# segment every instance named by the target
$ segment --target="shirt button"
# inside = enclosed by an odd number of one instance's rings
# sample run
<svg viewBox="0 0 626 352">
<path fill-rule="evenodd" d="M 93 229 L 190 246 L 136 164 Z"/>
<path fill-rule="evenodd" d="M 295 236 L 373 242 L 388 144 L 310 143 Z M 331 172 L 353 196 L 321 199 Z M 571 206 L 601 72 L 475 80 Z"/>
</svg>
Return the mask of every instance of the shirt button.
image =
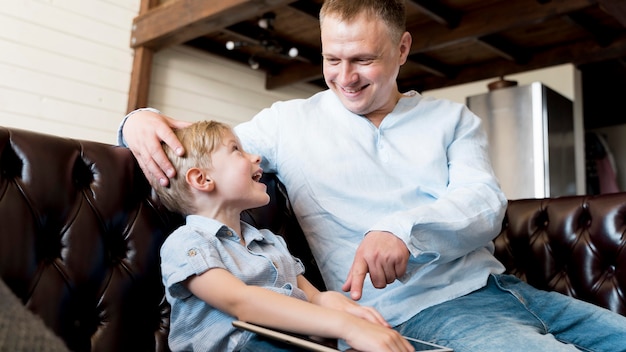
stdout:
<svg viewBox="0 0 626 352">
<path fill-rule="evenodd" d="M 197 253 L 198 252 L 194 249 L 190 249 L 188 252 L 188 256 L 190 257 L 194 257 Z"/>
</svg>

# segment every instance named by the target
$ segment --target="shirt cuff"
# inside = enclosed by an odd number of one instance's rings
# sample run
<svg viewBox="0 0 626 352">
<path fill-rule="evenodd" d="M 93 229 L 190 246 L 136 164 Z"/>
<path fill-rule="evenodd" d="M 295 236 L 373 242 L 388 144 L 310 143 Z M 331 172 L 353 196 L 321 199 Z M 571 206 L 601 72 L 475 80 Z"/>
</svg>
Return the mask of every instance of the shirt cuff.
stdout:
<svg viewBox="0 0 626 352">
<path fill-rule="evenodd" d="M 125 116 L 121 122 L 118 128 L 117 135 L 117 142 L 119 146 L 128 147 L 123 135 L 123 129 L 124 125 L 129 117 L 138 112 L 143 111 L 150 111 L 158 114 L 162 113 L 158 110 L 153 108 L 147 107 L 145 108 L 140 108 L 132 111 Z"/>
</svg>

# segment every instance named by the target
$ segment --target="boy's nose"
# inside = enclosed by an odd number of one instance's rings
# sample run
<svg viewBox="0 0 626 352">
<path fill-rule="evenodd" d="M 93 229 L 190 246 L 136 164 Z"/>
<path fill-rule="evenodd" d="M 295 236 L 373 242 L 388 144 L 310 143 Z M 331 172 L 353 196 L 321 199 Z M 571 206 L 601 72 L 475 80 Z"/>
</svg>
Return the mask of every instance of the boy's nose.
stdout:
<svg viewBox="0 0 626 352">
<path fill-rule="evenodd" d="M 260 155 L 252 154 L 250 154 L 251 160 L 255 163 L 260 163 L 262 159 Z"/>
</svg>

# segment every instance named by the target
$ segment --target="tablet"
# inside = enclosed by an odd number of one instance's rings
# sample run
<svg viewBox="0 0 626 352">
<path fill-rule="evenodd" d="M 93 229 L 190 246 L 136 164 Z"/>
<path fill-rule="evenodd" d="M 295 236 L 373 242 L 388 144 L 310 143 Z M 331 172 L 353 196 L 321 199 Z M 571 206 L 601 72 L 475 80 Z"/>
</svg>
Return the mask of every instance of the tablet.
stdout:
<svg viewBox="0 0 626 352">
<path fill-rule="evenodd" d="M 253 332 L 257 334 L 314 352 L 342 352 L 334 347 L 324 344 L 324 343 L 305 336 L 276 330 L 269 328 L 237 320 L 236 320 L 231 323 L 232 325 L 238 328 Z M 453 352 L 452 349 L 427 342 L 408 337 L 405 337 L 414 347 L 416 351 L 443 352 Z"/>
</svg>

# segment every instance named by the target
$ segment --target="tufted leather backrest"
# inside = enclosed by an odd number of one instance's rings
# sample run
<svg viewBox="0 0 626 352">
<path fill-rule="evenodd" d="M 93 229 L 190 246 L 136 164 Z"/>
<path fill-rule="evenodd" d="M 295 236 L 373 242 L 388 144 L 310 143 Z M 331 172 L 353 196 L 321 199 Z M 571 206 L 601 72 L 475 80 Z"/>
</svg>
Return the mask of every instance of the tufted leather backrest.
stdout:
<svg viewBox="0 0 626 352">
<path fill-rule="evenodd" d="M 540 289 L 556 291 L 578 298 L 626 315 L 626 193 L 616 193 L 597 196 L 575 196 L 547 199 L 530 199 L 509 201 L 506 215 L 500 235 L 495 239 L 496 255 L 505 265 L 508 271 Z"/>
<path fill-rule="evenodd" d="M 159 248 L 165 237 L 180 221 L 180 217 L 166 211 L 157 200 L 128 150 L 99 143 L 67 139 L 15 129 L 0 128 L 0 276 L 29 309 L 42 317 L 45 323 L 75 351 L 166 350 L 169 308 L 163 300 L 159 263 Z"/>
<path fill-rule="evenodd" d="M 143 176 L 132 155 L 127 149 L 94 142 L 69 139 L 26 131 L 0 127 L 0 277 L 18 298 L 75 351 L 168 351 L 169 307 L 164 298 L 159 265 L 159 248 L 168 234 L 182 223 L 183 218 L 164 209 Z M 501 234 L 496 240 L 496 254 L 511 272 L 539 288 L 559 291 L 594 303 L 626 315 L 626 193 L 592 197 L 572 197 L 510 201 Z M 307 267 L 306 276 L 320 288 L 324 286 L 298 224 L 291 211 L 286 193 L 274 174 L 263 176 L 272 202 L 267 206 L 245 212 L 241 218 L 255 226 L 269 229 L 284 236 L 293 254 L 301 258 Z"/>
<path fill-rule="evenodd" d="M 63 138 L 23 130 L 0 127 L 0 277 L 17 297 L 74 351 L 169 351 L 167 340 L 169 329 L 169 306 L 165 300 L 160 273 L 159 249 L 168 234 L 182 223 L 183 217 L 169 212 L 163 207 L 145 179 L 129 150 L 101 143 Z M 262 177 L 272 201 L 267 206 L 247 211 L 242 215 L 242 219 L 260 228 L 267 228 L 284 235 L 293 253 L 301 258 L 308 268 L 306 275 L 316 285 L 323 288 L 323 284 L 298 224 L 291 211 L 284 189 L 272 173 Z"/>
</svg>

